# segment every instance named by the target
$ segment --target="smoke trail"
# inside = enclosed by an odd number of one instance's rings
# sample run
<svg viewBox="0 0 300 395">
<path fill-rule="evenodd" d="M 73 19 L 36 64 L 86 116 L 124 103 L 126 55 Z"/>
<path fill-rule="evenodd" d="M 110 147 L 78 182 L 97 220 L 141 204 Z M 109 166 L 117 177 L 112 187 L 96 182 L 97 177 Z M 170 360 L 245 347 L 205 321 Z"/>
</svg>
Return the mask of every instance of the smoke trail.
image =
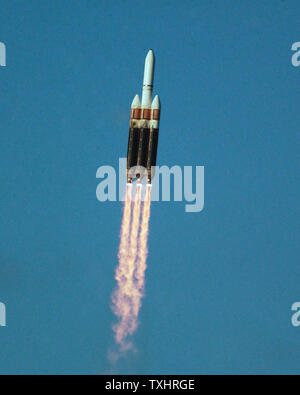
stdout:
<svg viewBox="0 0 300 395">
<path fill-rule="evenodd" d="M 114 327 L 116 343 L 120 345 L 122 352 L 132 347 L 131 343 L 127 341 L 128 336 L 132 335 L 137 328 L 138 324 L 138 316 L 141 305 L 141 300 L 144 294 L 145 277 L 146 263 L 148 251 L 147 243 L 150 215 L 151 193 L 151 188 L 147 186 L 143 207 L 142 218 L 140 218 L 141 210 L 141 185 L 137 185 L 134 202 L 132 209 L 131 194 L 131 186 L 127 186 L 127 191 L 122 223 L 119 252 L 119 264 L 116 270 L 116 278 L 118 285 L 112 297 L 113 306 L 113 310 L 119 319 L 118 323 Z"/>
<path fill-rule="evenodd" d="M 146 263 L 148 254 L 148 243 L 149 221 L 150 217 L 151 195 L 151 186 L 146 186 L 146 193 L 144 201 L 142 217 L 141 228 L 139 237 L 138 256 L 135 274 L 136 284 L 138 291 L 139 297 L 138 302 L 135 307 L 135 313 L 137 317 L 141 306 L 141 299 L 144 295 L 145 281 L 145 272 L 147 267 Z"/>
<path fill-rule="evenodd" d="M 131 336 L 137 327 L 137 316 L 135 313 L 135 309 L 134 307 L 139 297 L 134 278 L 135 267 L 136 263 L 137 256 L 138 240 L 138 233 L 140 225 L 140 219 L 141 197 L 141 184 L 138 184 L 136 190 L 132 221 L 131 228 L 130 243 L 129 247 L 128 266 L 128 280 L 126 290 L 131 299 L 131 315 L 128 324 L 128 332 Z"/>
<path fill-rule="evenodd" d="M 137 291 L 134 279 L 134 274 L 137 251 L 137 240 L 140 218 L 141 192 L 141 188 L 138 184 L 136 191 L 133 209 L 132 221 L 130 230 L 131 206 L 131 199 L 128 192 L 129 190 L 131 196 L 131 187 L 127 186 L 127 192 L 122 223 L 121 237 L 118 258 L 119 256 L 119 264 L 116 271 L 116 278 L 118 286 L 112 297 L 113 305 L 113 310 L 119 319 L 119 321 L 114 327 L 116 342 L 120 345 L 122 350 L 130 348 L 130 344 L 126 342 L 127 336 L 132 334 L 136 328 L 136 318 L 133 309 L 137 295 Z"/>
<path fill-rule="evenodd" d="M 118 255 L 119 264 L 116 270 L 115 277 L 117 284 L 117 288 L 112 296 L 112 300 L 113 304 L 112 309 L 120 321 L 114 327 L 116 342 L 122 344 L 123 340 L 126 335 L 124 333 L 124 325 L 126 328 L 126 320 L 131 309 L 130 302 L 124 291 L 127 281 L 128 266 L 127 262 L 128 252 L 128 246 L 130 226 L 131 212 L 131 200 L 132 186 L 127 184 L 125 203 L 124 206 L 123 214 L 120 237 L 120 243 Z"/>
</svg>

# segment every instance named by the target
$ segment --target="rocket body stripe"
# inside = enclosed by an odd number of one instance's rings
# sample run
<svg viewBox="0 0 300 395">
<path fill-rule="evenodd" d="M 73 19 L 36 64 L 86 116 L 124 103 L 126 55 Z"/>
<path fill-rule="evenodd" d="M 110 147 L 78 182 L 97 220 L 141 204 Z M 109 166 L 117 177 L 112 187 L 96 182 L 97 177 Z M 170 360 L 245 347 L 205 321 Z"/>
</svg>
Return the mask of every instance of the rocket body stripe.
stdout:
<svg viewBox="0 0 300 395">
<path fill-rule="evenodd" d="M 151 120 L 151 108 L 147 109 L 149 108 L 145 108 L 144 110 L 143 108 L 142 115 L 142 119 L 145 120 Z"/>
</svg>

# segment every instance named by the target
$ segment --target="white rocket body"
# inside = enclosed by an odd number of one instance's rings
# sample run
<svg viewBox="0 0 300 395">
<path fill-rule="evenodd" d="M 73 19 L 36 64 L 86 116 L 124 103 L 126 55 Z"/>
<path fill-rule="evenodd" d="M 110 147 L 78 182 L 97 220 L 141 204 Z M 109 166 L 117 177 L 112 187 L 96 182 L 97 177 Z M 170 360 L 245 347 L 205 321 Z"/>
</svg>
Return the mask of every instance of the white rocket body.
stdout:
<svg viewBox="0 0 300 395">
<path fill-rule="evenodd" d="M 151 183 L 151 169 L 156 163 L 156 159 L 158 139 L 160 112 L 160 101 L 157 94 L 152 102 L 153 83 L 154 75 L 155 60 L 153 51 L 149 50 L 145 60 L 142 96 L 141 102 L 137 94 L 132 103 L 131 109 L 130 126 L 127 159 L 127 179 L 129 183 L 135 178 L 140 180 L 146 175 L 148 179 L 148 183 Z"/>
</svg>

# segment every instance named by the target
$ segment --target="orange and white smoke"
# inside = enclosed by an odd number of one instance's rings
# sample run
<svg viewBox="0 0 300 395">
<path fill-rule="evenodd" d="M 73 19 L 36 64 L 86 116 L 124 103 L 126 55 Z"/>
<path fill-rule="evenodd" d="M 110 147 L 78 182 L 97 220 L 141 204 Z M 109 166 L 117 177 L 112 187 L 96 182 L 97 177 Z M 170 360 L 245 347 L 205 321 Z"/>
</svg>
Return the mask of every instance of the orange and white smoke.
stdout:
<svg viewBox="0 0 300 395">
<path fill-rule="evenodd" d="M 136 306 L 135 313 L 137 317 L 141 306 L 141 300 L 144 295 L 145 281 L 145 272 L 147 267 L 146 263 L 148 254 L 148 243 L 149 221 L 150 217 L 151 195 L 151 187 L 147 186 L 146 191 L 143 208 L 140 233 L 139 236 L 138 253 L 137 260 L 136 269 L 135 273 L 136 285 L 138 292 L 139 297 Z"/>
<path fill-rule="evenodd" d="M 119 322 L 114 327 L 116 342 L 122 345 L 123 340 L 126 336 L 126 329 L 128 326 L 127 322 L 130 315 L 131 307 L 131 303 L 125 292 L 128 279 L 128 245 L 130 229 L 131 211 L 131 201 L 132 189 L 131 185 L 127 185 L 123 214 L 120 237 L 120 242 L 118 256 L 119 264 L 114 275 L 117 282 L 117 288 L 112 296 L 112 300 L 113 304 L 112 308 L 114 312 L 119 319 Z"/>
<path fill-rule="evenodd" d="M 129 244 L 128 248 L 129 252 L 127 259 L 128 276 L 124 291 L 130 300 L 131 308 L 129 316 L 127 318 L 127 325 L 125 335 L 132 335 L 137 327 L 137 319 L 134 306 L 139 297 L 137 288 L 135 283 L 134 274 L 136 267 L 136 263 L 138 243 L 138 236 L 140 221 L 141 195 L 141 185 L 139 184 L 136 189 L 135 197 L 132 216 L 131 228 L 130 233 Z"/>
<path fill-rule="evenodd" d="M 141 299 L 144 293 L 146 262 L 148 249 L 147 243 L 150 213 L 151 193 L 151 189 L 147 187 L 141 218 L 141 203 L 142 189 L 141 185 L 137 185 L 134 202 L 132 207 L 132 188 L 129 184 L 127 188 L 121 230 L 119 252 L 118 256 L 119 260 L 119 264 L 117 268 L 115 277 L 117 282 L 117 288 L 113 294 L 112 299 L 114 312 L 119 319 L 118 323 L 114 327 L 116 343 L 120 345 L 121 351 L 124 351 L 132 347 L 128 339 L 135 331 L 138 325 L 138 316 L 141 305 Z"/>
</svg>

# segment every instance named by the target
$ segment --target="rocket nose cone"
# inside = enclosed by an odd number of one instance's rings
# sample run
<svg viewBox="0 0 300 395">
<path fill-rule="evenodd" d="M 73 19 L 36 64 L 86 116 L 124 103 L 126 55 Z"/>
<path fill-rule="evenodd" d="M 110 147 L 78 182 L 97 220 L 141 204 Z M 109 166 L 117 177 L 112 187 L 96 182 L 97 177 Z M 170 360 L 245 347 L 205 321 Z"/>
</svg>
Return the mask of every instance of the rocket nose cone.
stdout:
<svg viewBox="0 0 300 395">
<path fill-rule="evenodd" d="M 152 86 L 153 84 L 154 66 L 155 61 L 153 51 L 151 50 L 150 49 L 145 59 L 144 78 L 143 85 L 147 85 Z"/>
<path fill-rule="evenodd" d="M 152 49 L 150 49 L 147 54 L 146 58 L 145 62 L 146 60 L 146 63 L 151 63 L 153 64 L 155 59 L 154 58 L 154 53 Z"/>
<path fill-rule="evenodd" d="M 140 101 L 139 95 L 136 95 L 133 100 L 132 103 L 131 108 L 139 108 L 141 106 L 141 102 Z"/>
<path fill-rule="evenodd" d="M 160 100 L 158 95 L 156 95 L 153 100 L 152 105 L 152 109 L 160 109 L 161 105 L 160 107 Z"/>
</svg>

